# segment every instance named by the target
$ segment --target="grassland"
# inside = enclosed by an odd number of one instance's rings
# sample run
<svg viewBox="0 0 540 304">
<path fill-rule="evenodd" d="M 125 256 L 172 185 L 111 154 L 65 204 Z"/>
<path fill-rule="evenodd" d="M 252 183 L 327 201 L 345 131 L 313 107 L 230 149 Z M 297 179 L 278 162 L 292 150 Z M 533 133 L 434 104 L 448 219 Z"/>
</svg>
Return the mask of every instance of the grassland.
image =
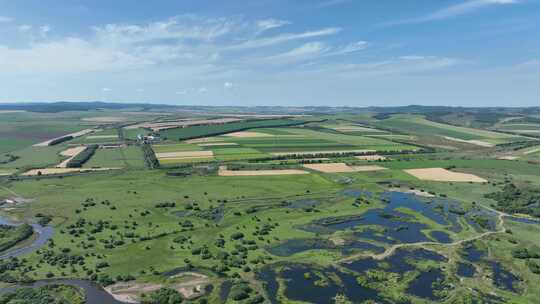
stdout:
<svg viewBox="0 0 540 304">
<path fill-rule="evenodd" d="M 246 303 L 277 298 L 279 303 L 309 302 L 306 293 L 324 290 L 328 298 L 321 297 L 321 303 L 328 303 L 338 293 L 356 297 L 355 291 L 368 287 L 388 303 L 407 301 L 414 303 L 463 303 L 468 296 L 487 300 L 489 295 L 496 295 L 502 303 L 533 303 L 539 296 L 540 275 L 531 270 L 531 263 L 540 263 L 540 258 L 515 258 L 516 249 L 525 247 L 536 253 L 540 247 L 539 225 L 510 221 L 497 211 L 497 202 L 486 197 L 510 182 L 540 188 L 540 164 L 534 161 L 535 151 L 515 161 L 498 160 L 497 156 L 506 153 L 524 153 L 510 146 L 486 147 L 484 154 L 465 144 L 461 151 L 447 150 L 412 152 L 419 147 L 401 142 L 412 137 L 421 141 L 425 136 L 444 137 L 502 143 L 521 139 L 508 134 L 431 122 L 418 115 L 402 114 L 379 120 L 370 115 L 349 115 L 312 117 L 314 121 L 325 121 L 297 126 L 220 126 L 196 127 L 162 132 L 163 141 L 151 145 L 154 153 L 211 153 L 211 157 L 167 160 L 160 158 L 161 168 L 152 170 L 145 167 L 141 147 L 131 140 L 118 148 L 97 150 L 84 168 L 119 167 L 123 170 L 50 177 L 30 177 L 0 180 L 0 199 L 17 196 L 26 199 L 21 203 L 0 207 L 2 212 L 23 221 L 34 221 L 46 216 L 54 230 L 53 238 L 41 250 L 26 253 L 18 264 L 3 273 L 13 281 L 29 279 L 74 278 L 95 281 L 102 285 L 125 281 L 152 286 L 178 284 L 173 274 L 189 277 L 190 272 L 205 276 L 214 287 L 200 298 L 211 303 Z M 0 171 L 20 172 L 25 168 L 54 165 L 63 158 L 58 153 L 72 145 L 110 138 L 86 136 L 57 146 L 13 148 L 20 158 L 0 166 Z M 384 267 L 361 272 L 348 269 L 346 262 L 379 257 L 381 265 L 388 265 L 400 250 L 424 249 L 443 255 L 445 259 L 436 263 L 420 256 L 411 270 L 398 273 Z M 423 180 L 408 174 L 405 169 L 445 168 L 446 172 L 472 174 L 488 181 L 481 183 Z M 424 284 L 427 289 L 442 285 L 435 300 L 412 294 L 408 289 L 422 273 L 439 270 L 443 277 L 437 284 Z M 473 263 L 477 274 L 469 278 L 457 274 L 457 262 L 464 262 L 463 249 L 472 243 L 485 251 L 485 258 Z M 351 154 L 333 155 L 317 158 L 275 158 L 276 154 L 370 150 L 386 157 L 360 159 Z M 515 292 L 497 284 L 491 262 L 496 262 L 517 278 Z M 277 271 L 275 292 L 260 276 L 270 270 Z M 296 280 L 285 279 L 287 271 L 297 269 L 299 264 L 306 268 Z M 249 286 L 246 299 L 237 302 L 238 286 Z M 114 136 L 117 129 L 111 128 L 89 136 Z M 311 170 L 306 168 L 325 168 L 336 163 L 347 170 Z M 239 130 L 258 133 L 231 137 L 225 134 Z M 353 276 L 354 288 L 346 288 L 345 274 Z M 382 131 L 365 130 L 365 123 L 377 127 Z M 219 174 L 219 166 L 228 168 L 229 174 Z M 296 295 L 291 295 L 290 290 L 305 290 Z M 231 293 L 227 292 L 227 283 L 233 284 Z M 95 112 L 78 117 L 96 117 Z M 443 237 L 439 240 L 431 234 L 437 232 Z M 401 193 L 421 193 L 423 197 Z M 525 151 L 534 151 L 535 147 L 527 147 Z"/>
<path fill-rule="evenodd" d="M 387 151 L 413 150 L 417 147 L 392 142 L 388 140 L 363 136 L 330 133 L 302 128 L 276 128 L 266 128 L 252 129 L 256 131 L 254 136 L 234 136 L 222 135 L 199 140 L 186 141 L 182 143 L 166 142 L 157 144 L 153 146 L 155 153 L 194 151 L 213 151 L 216 160 L 223 161 L 228 161 L 265 158 L 274 154 L 287 153 L 291 154 L 298 153 L 329 153 L 366 150 Z M 190 158 L 192 159 L 163 160 L 162 165 L 181 163 L 208 161 L 208 158 Z"/>
<path fill-rule="evenodd" d="M 386 129 L 391 129 L 411 134 L 448 137 L 463 140 L 475 140 L 484 141 L 489 143 L 496 144 L 507 142 L 520 139 L 519 137 L 497 132 L 451 125 L 430 121 L 421 116 L 417 115 L 400 114 L 398 115 L 394 115 L 389 118 L 374 122 L 373 125 Z"/>
</svg>

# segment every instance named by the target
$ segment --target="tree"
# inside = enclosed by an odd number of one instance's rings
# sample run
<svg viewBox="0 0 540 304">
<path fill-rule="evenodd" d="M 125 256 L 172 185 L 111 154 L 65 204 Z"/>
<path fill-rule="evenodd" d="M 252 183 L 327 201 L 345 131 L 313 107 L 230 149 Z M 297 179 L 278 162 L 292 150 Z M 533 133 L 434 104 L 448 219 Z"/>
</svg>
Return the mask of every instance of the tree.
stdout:
<svg viewBox="0 0 540 304">
<path fill-rule="evenodd" d="M 160 289 L 150 293 L 146 296 L 144 298 L 142 301 L 143 304 L 175 304 L 182 303 L 183 299 L 181 295 L 176 290 L 169 288 L 160 288 Z"/>
</svg>

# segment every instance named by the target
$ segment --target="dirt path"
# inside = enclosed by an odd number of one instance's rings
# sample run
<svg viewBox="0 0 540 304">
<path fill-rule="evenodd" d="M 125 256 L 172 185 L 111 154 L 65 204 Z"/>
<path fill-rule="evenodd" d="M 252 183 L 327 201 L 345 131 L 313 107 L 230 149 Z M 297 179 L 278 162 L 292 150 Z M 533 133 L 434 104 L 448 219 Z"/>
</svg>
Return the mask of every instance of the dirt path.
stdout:
<svg viewBox="0 0 540 304">
<path fill-rule="evenodd" d="M 499 229 L 495 231 L 490 231 L 474 236 L 460 240 L 450 243 L 427 242 L 407 243 L 403 243 L 394 245 L 386 249 L 383 253 L 377 254 L 369 254 L 361 253 L 344 258 L 338 261 L 338 263 L 349 262 L 359 258 L 365 257 L 372 258 L 376 260 L 382 260 L 392 255 L 397 250 L 401 248 L 410 247 L 422 246 L 429 245 L 435 245 L 448 247 L 461 245 L 464 243 L 470 242 L 487 237 L 488 236 L 496 234 L 505 233 L 507 230 L 504 224 L 504 217 L 510 215 L 496 210 L 490 207 L 482 206 L 484 208 L 497 214 L 498 220 L 497 227 L 498 225 Z"/>
<path fill-rule="evenodd" d="M 12 194 L 16 197 L 23 197 L 21 196 L 12 190 L 4 186 L 0 186 L 0 188 L 1 188 L 8 192 Z"/>
</svg>

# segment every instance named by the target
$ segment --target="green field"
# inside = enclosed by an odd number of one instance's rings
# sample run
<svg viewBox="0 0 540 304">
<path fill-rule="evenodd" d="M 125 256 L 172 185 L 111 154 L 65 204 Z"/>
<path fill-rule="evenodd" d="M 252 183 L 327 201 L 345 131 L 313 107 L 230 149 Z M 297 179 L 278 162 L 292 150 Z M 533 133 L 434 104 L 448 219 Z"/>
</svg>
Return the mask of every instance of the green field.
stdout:
<svg viewBox="0 0 540 304">
<path fill-rule="evenodd" d="M 444 136 L 464 140 L 481 140 L 493 143 L 499 143 L 506 142 L 518 139 L 517 137 L 510 135 L 480 129 L 476 129 L 445 124 L 430 121 L 418 115 L 409 115 L 401 114 L 399 115 L 394 115 L 390 118 L 374 122 L 373 125 L 383 128 L 393 129 L 411 134 Z"/>
<path fill-rule="evenodd" d="M 163 138 L 171 140 L 183 140 L 187 139 L 211 136 L 254 128 L 277 127 L 301 124 L 305 121 L 301 120 L 279 119 L 275 119 L 273 120 L 261 120 L 249 121 L 234 123 L 229 123 L 221 125 L 196 126 L 188 128 L 184 128 L 170 129 L 162 131 L 161 134 Z"/>
<path fill-rule="evenodd" d="M 182 294 L 185 303 L 334 303 L 333 297 L 347 297 L 354 303 L 367 303 L 371 300 L 387 303 L 483 303 L 497 297 L 495 303 L 534 303 L 540 295 L 540 251 L 539 224 L 518 222 L 508 217 L 517 215 L 523 222 L 540 215 L 537 202 L 540 198 L 540 152 L 524 154 L 539 148 L 534 142 L 485 147 L 481 154 L 471 145 L 446 146 L 432 138 L 450 137 L 499 143 L 511 142 L 521 138 L 484 129 L 452 126 L 429 121 L 419 115 L 395 114 L 388 116 L 338 114 L 312 116 L 309 123 L 298 126 L 281 126 L 286 120 L 268 120 L 278 126 L 258 125 L 247 129 L 246 124 L 199 127 L 162 131 L 162 141 L 150 145 L 155 153 L 185 153 L 186 159 L 159 159 L 161 167 L 151 169 L 145 163 L 149 146 L 135 140 L 134 134 L 142 130 L 124 130 L 133 140 L 116 139 L 120 147 L 99 147 L 83 168 L 122 168 L 106 172 L 71 173 L 52 176 L 25 176 L 19 173 L 31 168 L 50 168 L 64 158 L 58 154 L 67 148 L 90 143 L 106 144 L 107 137 L 87 137 L 117 135 L 117 126 L 50 147 L 39 147 L 13 142 L 9 148 L 19 158 L 0 165 L 0 172 L 15 173 L 15 177 L 0 177 L 0 214 L 14 220 L 51 226 L 54 231 L 51 237 L 39 250 L 29 251 L 14 259 L 0 259 L 0 287 L 22 282 L 69 278 L 95 282 L 102 286 L 169 287 Z M 453 174 L 473 174 L 489 182 L 472 182 L 421 180 L 403 170 L 444 167 Z M 62 286 L 57 289 L 26 291 L 28 297 L 51 295 L 68 303 L 78 303 L 77 290 Z M 327 173 L 303 167 L 307 163 L 342 163 L 351 171 Z M 364 150 L 384 155 L 385 160 L 361 160 L 350 154 L 329 153 Z M 75 126 L 85 117 L 114 116 L 109 113 L 65 114 Z M 338 130 L 357 124 L 371 124 L 385 131 L 379 132 L 357 128 L 351 131 Z M 290 175 L 260 175 L 291 169 L 305 170 L 308 174 Z M 35 234 L 16 245 L 8 243 L 7 249 L 22 248 L 39 237 Z M 248 176 L 220 176 L 220 165 Z M 1 227 L 0 239 L 12 240 L 14 228 Z M 459 270 L 461 264 L 471 264 L 475 274 L 467 276 Z M 471 262 L 470 247 L 481 252 L 481 258 Z M 212 152 L 212 157 L 190 157 L 188 153 Z M 277 155 L 312 152 L 314 157 Z M 254 132 L 233 136 L 226 134 L 238 130 Z M 380 166 L 385 170 L 371 171 L 366 166 Z M 425 146 L 441 144 L 437 149 L 419 149 Z M 517 156 L 512 160 L 500 160 L 499 156 Z M 193 137 L 208 137 L 196 140 L 178 140 Z"/>
<path fill-rule="evenodd" d="M 210 138 L 207 142 L 183 143 L 166 142 L 153 145 L 153 149 L 157 153 L 211 150 L 214 154 L 216 160 L 227 161 L 262 158 L 268 157 L 275 153 L 284 153 L 307 152 L 320 153 L 341 151 L 342 152 L 364 150 L 396 151 L 405 150 L 413 150 L 417 147 L 395 143 L 388 140 L 364 136 L 328 133 L 304 128 L 263 128 L 259 129 L 248 129 L 249 132 L 261 133 L 266 136 L 242 137 L 223 135 Z M 209 158 L 191 158 L 189 159 L 164 159 L 160 161 L 163 165 L 207 161 Z"/>
<path fill-rule="evenodd" d="M 136 168 L 143 168 L 144 166 L 143 154 L 140 148 L 135 146 L 128 146 L 130 147 L 114 148 L 102 149 L 98 149 L 88 162 L 84 163 L 84 167 L 90 168 L 94 167 L 113 168 L 121 167 Z"/>
</svg>

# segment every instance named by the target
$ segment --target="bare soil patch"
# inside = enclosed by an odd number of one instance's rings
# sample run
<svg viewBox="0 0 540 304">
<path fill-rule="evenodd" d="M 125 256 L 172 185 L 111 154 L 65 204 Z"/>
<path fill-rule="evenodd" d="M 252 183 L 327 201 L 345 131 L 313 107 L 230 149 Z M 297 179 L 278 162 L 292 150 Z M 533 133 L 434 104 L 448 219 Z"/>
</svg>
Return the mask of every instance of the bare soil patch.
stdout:
<svg viewBox="0 0 540 304">
<path fill-rule="evenodd" d="M 281 175 L 290 175 L 309 174 L 309 172 L 301 170 L 292 169 L 276 170 L 246 170 L 238 171 L 228 170 L 226 166 L 221 166 L 218 172 L 219 176 L 258 176 Z"/>
<path fill-rule="evenodd" d="M 384 133 L 384 131 L 376 129 L 365 127 L 353 125 L 349 125 L 347 126 L 336 126 L 331 128 L 331 129 L 342 132 L 377 132 Z"/>
<path fill-rule="evenodd" d="M 142 294 L 152 292 L 164 287 L 172 288 L 181 293 L 184 298 L 188 299 L 192 299 L 202 295 L 205 293 L 205 287 L 211 282 L 207 276 L 197 273 L 187 272 L 171 277 L 171 279 L 177 281 L 176 283 L 164 284 L 129 282 L 122 282 L 106 287 L 105 290 L 118 301 L 128 303 L 140 303 Z"/>
<path fill-rule="evenodd" d="M 405 193 L 413 194 L 419 196 L 431 198 L 435 197 L 436 196 L 428 192 L 417 189 L 411 189 L 393 188 L 389 188 L 388 191 L 398 192 Z"/>
<path fill-rule="evenodd" d="M 34 169 L 30 170 L 22 174 L 24 176 L 38 176 L 40 171 L 42 175 L 49 175 L 69 173 L 80 173 L 98 171 L 103 171 L 116 170 L 121 168 L 114 168 L 110 167 L 112 168 L 54 168 Z"/>
<path fill-rule="evenodd" d="M 445 136 L 444 138 L 451 141 L 467 143 L 483 147 L 493 147 L 496 145 L 491 143 L 479 140 L 465 140 L 457 138 Z"/>
<path fill-rule="evenodd" d="M 407 173 L 419 179 L 424 180 L 434 181 L 453 182 L 470 182 L 483 183 L 488 181 L 473 174 L 456 172 L 450 171 L 443 168 L 425 168 L 423 169 L 413 169 L 403 170 Z"/>
<path fill-rule="evenodd" d="M 324 154 L 345 153 L 360 153 L 377 152 L 374 150 L 328 150 L 324 151 L 308 151 L 288 152 L 279 152 L 271 153 L 271 155 L 279 156 L 296 155 L 311 155 Z"/>
<path fill-rule="evenodd" d="M 386 168 L 379 166 L 372 165 L 362 166 L 350 166 L 344 163 L 322 163 L 320 164 L 304 164 L 303 166 L 306 168 L 318 171 L 325 173 L 339 173 L 360 172 L 377 171 L 381 170 L 385 170 Z"/>
<path fill-rule="evenodd" d="M 179 152 L 172 152 L 156 153 L 156 157 L 159 159 L 174 159 L 191 158 L 212 157 L 214 156 L 213 151 L 183 151 Z"/>
<path fill-rule="evenodd" d="M 499 160 L 516 160 L 520 157 L 515 156 L 511 156 L 507 155 L 509 156 L 502 156 L 496 158 Z"/>
<path fill-rule="evenodd" d="M 534 148 L 536 149 L 529 150 L 523 153 L 523 154 L 527 155 L 529 154 L 533 154 L 539 152 L 540 152 L 540 148 Z"/>
<path fill-rule="evenodd" d="M 234 146 L 238 145 L 237 143 L 227 142 L 218 142 L 214 143 L 202 143 L 197 145 L 201 147 L 216 146 Z"/>
<path fill-rule="evenodd" d="M 84 146 L 77 146 L 79 147 L 75 147 L 69 148 L 61 152 L 60 151 L 60 155 L 68 157 L 68 158 L 56 166 L 58 168 L 66 168 L 70 160 L 80 153 L 86 149 L 86 147 Z"/>
<path fill-rule="evenodd" d="M 84 118 L 81 120 L 86 121 L 93 122 L 106 123 L 110 123 L 123 122 L 127 120 L 127 118 L 126 117 L 114 116 L 103 116 L 101 117 L 92 117 Z"/>
<path fill-rule="evenodd" d="M 190 144 L 206 143 L 213 142 L 221 142 L 225 140 L 215 137 L 203 137 L 205 138 L 200 138 L 183 141 L 183 143 Z"/>
<path fill-rule="evenodd" d="M 90 135 L 92 136 L 88 136 L 85 138 L 90 139 L 105 139 L 118 138 L 118 135 Z"/>
<path fill-rule="evenodd" d="M 388 159 L 384 156 L 378 155 L 364 155 L 360 156 L 356 156 L 354 157 L 360 160 L 376 161 L 380 160 L 384 160 Z"/>
<path fill-rule="evenodd" d="M 37 144 L 32 145 L 35 147 L 40 147 L 49 146 L 50 143 L 54 140 L 62 137 L 71 136 L 74 138 L 75 138 L 98 131 L 99 130 L 93 129 L 84 129 L 86 130 L 81 130 L 81 131 L 68 134 L 54 138 L 48 140 Z"/>
<path fill-rule="evenodd" d="M 350 166 L 354 171 L 355 172 L 365 172 L 376 171 L 387 170 L 387 168 L 381 166 L 373 165 L 365 165 L 361 166 Z"/>
<path fill-rule="evenodd" d="M 175 121 L 163 122 L 148 122 L 132 125 L 125 128 L 130 129 L 145 128 L 150 129 L 154 131 L 159 131 L 169 129 L 182 128 L 195 126 L 224 124 L 229 123 L 242 121 L 242 119 L 232 118 L 221 118 L 217 119 L 204 120 L 184 119 L 180 119 Z"/>
<path fill-rule="evenodd" d="M 224 136 L 240 138 L 263 137 L 274 137 L 274 135 L 265 133 L 255 132 L 245 131 L 241 131 L 243 132 L 236 132 L 225 134 Z"/>
</svg>

